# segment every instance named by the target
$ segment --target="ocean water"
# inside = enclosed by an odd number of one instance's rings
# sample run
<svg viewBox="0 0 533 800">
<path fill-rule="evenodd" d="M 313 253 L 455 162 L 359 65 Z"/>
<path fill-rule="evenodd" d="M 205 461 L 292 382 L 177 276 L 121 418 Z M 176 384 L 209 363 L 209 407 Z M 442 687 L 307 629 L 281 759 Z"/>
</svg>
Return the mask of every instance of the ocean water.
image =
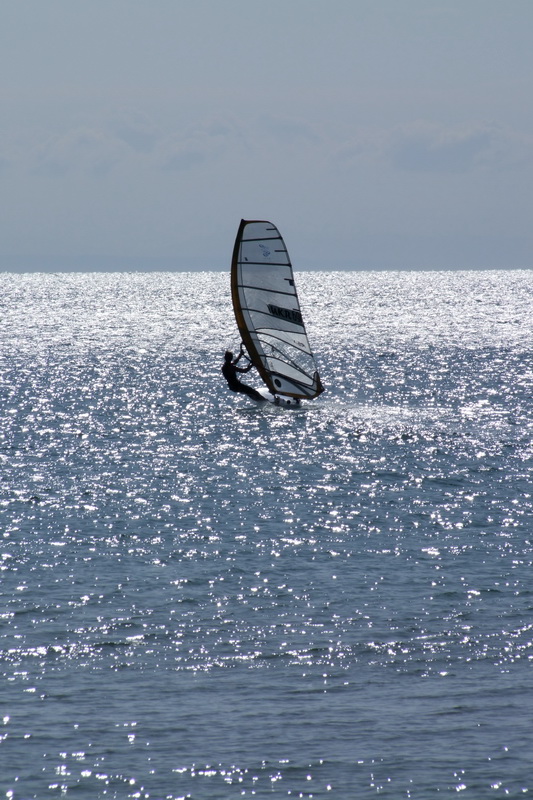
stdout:
<svg viewBox="0 0 533 800">
<path fill-rule="evenodd" d="M 298 409 L 260 408 L 226 390 L 219 370 L 224 349 L 239 345 L 232 317 L 227 273 L 76 274 L 1 275 L 0 378 L 0 796 L 13 800 L 133 798 L 214 800 L 240 798 L 471 798 L 514 798 L 533 795 L 533 507 L 531 483 L 533 272 L 486 272 L 301 272 L 296 279 L 309 334 L 327 392 Z"/>
</svg>

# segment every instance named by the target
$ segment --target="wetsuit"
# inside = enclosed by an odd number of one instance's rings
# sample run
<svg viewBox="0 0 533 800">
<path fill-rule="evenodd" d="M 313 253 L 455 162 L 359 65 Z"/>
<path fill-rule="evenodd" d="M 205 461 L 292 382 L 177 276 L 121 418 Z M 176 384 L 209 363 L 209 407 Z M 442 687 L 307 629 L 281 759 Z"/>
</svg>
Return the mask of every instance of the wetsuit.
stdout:
<svg viewBox="0 0 533 800">
<path fill-rule="evenodd" d="M 245 368 L 240 368 L 236 366 L 236 362 L 230 361 L 225 361 L 222 367 L 222 372 L 228 384 L 229 389 L 234 392 L 242 393 L 246 394 L 257 401 L 265 401 L 264 397 L 252 387 L 241 382 L 237 376 L 237 372 L 242 373 L 246 373 L 252 368 L 252 364 Z"/>
</svg>

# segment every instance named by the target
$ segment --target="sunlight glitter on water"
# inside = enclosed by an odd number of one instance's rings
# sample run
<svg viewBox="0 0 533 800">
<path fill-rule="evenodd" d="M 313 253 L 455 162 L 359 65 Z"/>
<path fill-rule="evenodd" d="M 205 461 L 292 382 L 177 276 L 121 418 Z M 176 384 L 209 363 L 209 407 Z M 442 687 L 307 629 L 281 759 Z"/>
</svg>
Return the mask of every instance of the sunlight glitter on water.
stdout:
<svg viewBox="0 0 533 800">
<path fill-rule="evenodd" d="M 2 431 L 2 656 L 8 723 L 0 747 L 11 767 L 0 788 L 14 797 L 124 797 L 351 796 L 355 784 L 361 797 L 420 798 L 461 792 L 467 798 L 516 796 L 528 788 L 529 670 L 533 656 L 529 580 L 532 562 L 530 477 L 531 277 L 519 272 L 440 274 L 303 274 L 299 283 L 301 301 L 328 390 L 317 402 L 292 412 L 252 407 L 226 393 L 219 374 L 221 353 L 235 338 L 226 275 L 7 276 L 1 302 L 10 326 L 3 328 L 0 380 L 5 409 Z"/>
</svg>

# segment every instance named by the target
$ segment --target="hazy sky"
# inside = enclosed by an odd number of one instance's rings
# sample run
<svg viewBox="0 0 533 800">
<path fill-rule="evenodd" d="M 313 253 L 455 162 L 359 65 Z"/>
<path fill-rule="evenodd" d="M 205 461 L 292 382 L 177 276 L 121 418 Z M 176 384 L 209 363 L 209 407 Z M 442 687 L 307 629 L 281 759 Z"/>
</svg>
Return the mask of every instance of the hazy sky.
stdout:
<svg viewBox="0 0 533 800">
<path fill-rule="evenodd" d="M 533 267 L 533 0 L 151 0 L 0 0 L 0 269 L 47 267 L 227 268 L 240 217 L 271 219 L 281 229 L 296 267 L 359 268 Z"/>
</svg>

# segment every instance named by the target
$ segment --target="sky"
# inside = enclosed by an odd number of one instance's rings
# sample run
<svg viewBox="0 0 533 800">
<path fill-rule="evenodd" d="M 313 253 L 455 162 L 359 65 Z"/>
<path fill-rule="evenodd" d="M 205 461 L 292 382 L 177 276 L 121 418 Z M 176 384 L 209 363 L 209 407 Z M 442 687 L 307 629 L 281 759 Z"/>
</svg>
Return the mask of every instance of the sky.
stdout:
<svg viewBox="0 0 533 800">
<path fill-rule="evenodd" d="M 533 0 L 150 0 L 0 0 L 0 269 L 6 271 L 82 269 L 228 269 L 239 219 L 269 219 L 282 231 L 296 269 L 381 269 L 532 268 L 533 258 Z"/>
</svg>

